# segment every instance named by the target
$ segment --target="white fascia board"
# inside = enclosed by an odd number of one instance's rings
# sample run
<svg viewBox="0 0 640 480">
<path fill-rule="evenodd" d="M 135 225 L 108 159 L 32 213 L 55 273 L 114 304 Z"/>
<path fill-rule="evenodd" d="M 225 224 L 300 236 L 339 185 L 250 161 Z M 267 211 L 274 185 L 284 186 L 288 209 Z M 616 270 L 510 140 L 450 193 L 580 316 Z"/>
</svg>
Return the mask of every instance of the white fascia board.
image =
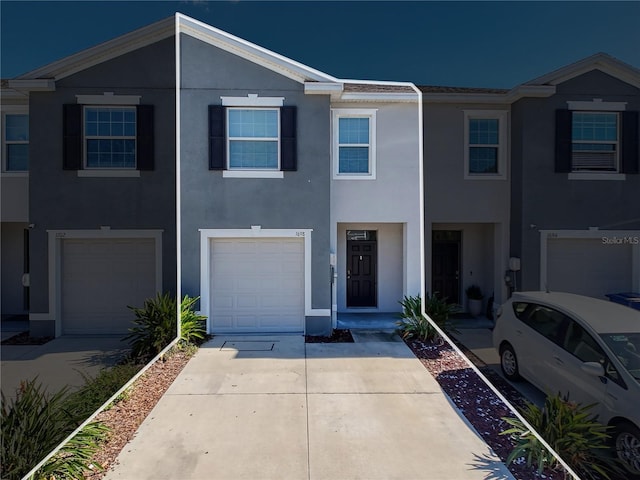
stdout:
<svg viewBox="0 0 640 480">
<path fill-rule="evenodd" d="M 7 87 L 14 90 L 21 91 L 55 91 L 55 80 L 48 78 L 44 78 L 42 79 L 11 79 L 7 80 Z"/>
<path fill-rule="evenodd" d="M 339 95 L 343 92 L 344 87 L 342 83 L 330 82 L 305 82 L 304 87 L 304 93 L 307 94 L 330 95 L 334 96 Z"/>
<path fill-rule="evenodd" d="M 314 80 L 320 82 L 337 82 L 336 78 L 331 76 L 257 45 L 187 16 L 176 12 L 176 17 L 179 32 L 184 33 L 250 61 L 303 84 L 306 80 Z"/>
<path fill-rule="evenodd" d="M 72 55 L 19 76 L 18 79 L 35 79 L 45 77 L 58 80 L 101 63 L 164 39 L 174 35 L 174 18 L 171 17 L 141 28 Z"/>
<path fill-rule="evenodd" d="M 586 58 L 577 62 L 561 68 L 537 78 L 525 83 L 525 85 L 538 85 L 545 84 L 556 85 L 593 70 L 599 70 L 640 89 L 640 71 L 632 66 L 618 60 L 606 54 L 601 53 Z"/>
</svg>

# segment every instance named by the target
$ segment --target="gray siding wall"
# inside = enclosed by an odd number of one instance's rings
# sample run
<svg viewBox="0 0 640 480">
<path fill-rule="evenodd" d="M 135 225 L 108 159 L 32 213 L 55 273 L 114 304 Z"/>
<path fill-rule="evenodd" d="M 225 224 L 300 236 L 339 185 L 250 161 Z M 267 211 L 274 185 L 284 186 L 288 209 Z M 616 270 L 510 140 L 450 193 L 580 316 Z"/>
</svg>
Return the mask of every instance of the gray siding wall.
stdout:
<svg viewBox="0 0 640 480">
<path fill-rule="evenodd" d="M 640 175 L 627 174 L 625 181 L 591 180 L 569 180 L 567 173 L 554 173 L 555 143 L 555 110 L 567 108 L 567 101 L 591 101 L 595 98 L 601 98 L 603 102 L 627 102 L 626 110 L 640 111 L 640 90 L 599 71 L 592 71 L 558 85 L 556 94 L 549 98 L 526 98 L 515 103 L 512 108 L 512 177 L 511 255 L 522 258 L 522 272 L 518 286 L 520 290 L 539 289 L 540 251 L 540 230 L 553 229 L 574 229 L 583 230 L 592 226 L 620 230 L 640 228 Z"/>
<path fill-rule="evenodd" d="M 44 313 L 48 311 L 48 229 L 99 229 L 101 225 L 108 225 L 113 229 L 163 229 L 163 290 L 176 291 L 175 168 L 175 68 L 174 39 L 170 38 L 113 59 L 58 81 L 54 92 L 35 92 L 30 95 L 30 167 L 29 188 L 30 196 L 29 219 L 36 226 L 31 232 L 31 313 Z M 79 178 L 76 171 L 63 170 L 63 104 L 76 103 L 76 95 L 101 95 L 105 92 L 112 92 L 116 95 L 140 95 L 142 104 L 154 105 L 155 167 L 153 171 L 142 171 L 140 178 Z"/>
<path fill-rule="evenodd" d="M 260 225 L 264 229 L 312 229 L 312 308 L 330 309 L 329 258 L 330 157 L 330 109 L 328 97 L 304 95 L 302 84 L 184 34 L 181 39 L 181 190 L 182 294 L 200 295 L 200 235 L 198 229 L 248 229 L 252 225 Z M 221 105 L 221 96 L 245 97 L 249 94 L 272 97 L 284 97 L 284 105 L 297 106 L 297 171 L 284 173 L 284 179 L 223 178 L 222 171 L 208 171 L 208 105 Z"/>
</svg>

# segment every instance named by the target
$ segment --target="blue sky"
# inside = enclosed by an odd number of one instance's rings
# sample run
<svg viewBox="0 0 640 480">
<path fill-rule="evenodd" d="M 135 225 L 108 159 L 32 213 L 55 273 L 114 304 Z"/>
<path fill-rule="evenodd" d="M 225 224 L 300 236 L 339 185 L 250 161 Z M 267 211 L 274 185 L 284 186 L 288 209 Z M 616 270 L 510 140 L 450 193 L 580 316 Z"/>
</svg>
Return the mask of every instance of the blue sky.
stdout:
<svg viewBox="0 0 640 480">
<path fill-rule="evenodd" d="M 602 51 L 640 68 L 640 2 L 486 2 L 482 1 L 406 2 L 358 1 L 354 2 L 304 1 L 277 2 L 261 1 L 143 1 L 137 2 L 51 1 L 35 2 L 2 0 L 0 4 L 1 78 L 10 78 L 173 14 L 178 11 L 337 77 L 348 78 L 413 81 L 418 84 L 509 88 L 590 55 Z"/>
</svg>

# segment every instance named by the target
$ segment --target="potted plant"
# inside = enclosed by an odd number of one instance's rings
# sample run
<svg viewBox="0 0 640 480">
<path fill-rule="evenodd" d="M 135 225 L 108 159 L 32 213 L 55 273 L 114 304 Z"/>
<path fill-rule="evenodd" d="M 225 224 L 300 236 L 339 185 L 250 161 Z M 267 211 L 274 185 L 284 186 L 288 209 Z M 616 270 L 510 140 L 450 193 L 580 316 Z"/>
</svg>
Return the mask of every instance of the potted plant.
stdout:
<svg viewBox="0 0 640 480">
<path fill-rule="evenodd" d="M 483 295 L 481 290 L 479 286 L 474 284 L 467 287 L 466 292 L 467 297 L 468 301 L 468 308 L 469 312 L 473 317 L 477 317 L 482 311 L 482 305 Z"/>
</svg>

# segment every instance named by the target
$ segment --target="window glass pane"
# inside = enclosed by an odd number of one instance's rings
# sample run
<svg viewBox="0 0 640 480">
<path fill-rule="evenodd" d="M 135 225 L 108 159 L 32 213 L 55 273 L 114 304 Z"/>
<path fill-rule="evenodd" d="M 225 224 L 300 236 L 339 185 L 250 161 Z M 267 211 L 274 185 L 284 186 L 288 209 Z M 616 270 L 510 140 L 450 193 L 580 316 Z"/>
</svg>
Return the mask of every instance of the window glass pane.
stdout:
<svg viewBox="0 0 640 480">
<path fill-rule="evenodd" d="M 6 146 L 7 157 L 6 170 L 9 171 L 28 171 L 28 144 L 10 144 Z"/>
<path fill-rule="evenodd" d="M 536 331 L 555 343 L 560 345 L 563 343 L 560 335 L 563 323 L 567 317 L 561 313 L 552 309 L 539 305 L 535 305 L 527 316 L 522 318 L 525 323 Z"/>
<path fill-rule="evenodd" d="M 575 141 L 588 140 L 597 141 L 617 141 L 617 114 L 613 113 L 591 113 L 573 112 L 572 119 L 572 139 Z"/>
<path fill-rule="evenodd" d="M 369 144 L 369 118 L 352 118 L 349 117 L 345 118 L 339 118 L 339 144 Z"/>
<path fill-rule="evenodd" d="M 278 111 L 271 109 L 256 109 L 252 110 L 244 109 L 231 109 L 228 111 L 229 127 L 229 136 L 233 138 L 241 137 L 252 138 L 278 138 Z"/>
<path fill-rule="evenodd" d="M 369 173 L 369 147 L 339 147 L 339 173 Z"/>
<path fill-rule="evenodd" d="M 499 119 L 470 119 L 469 128 L 469 144 L 474 145 L 497 145 L 499 142 L 498 128 L 499 129 Z"/>
<path fill-rule="evenodd" d="M 29 126 L 28 115 L 6 115 L 5 119 L 6 123 L 5 137 L 6 141 L 29 141 Z"/>
<path fill-rule="evenodd" d="M 277 141 L 257 141 L 235 140 L 230 140 L 229 145 L 229 168 L 245 169 L 278 169 L 278 145 Z"/>
<path fill-rule="evenodd" d="M 498 173 L 498 147 L 470 147 L 469 156 L 469 173 Z"/>
<path fill-rule="evenodd" d="M 86 156 L 86 166 L 90 168 L 135 168 L 136 132 L 136 109 L 131 107 L 85 107 L 85 136 L 95 138 L 87 138 L 85 142 Z"/>
</svg>

